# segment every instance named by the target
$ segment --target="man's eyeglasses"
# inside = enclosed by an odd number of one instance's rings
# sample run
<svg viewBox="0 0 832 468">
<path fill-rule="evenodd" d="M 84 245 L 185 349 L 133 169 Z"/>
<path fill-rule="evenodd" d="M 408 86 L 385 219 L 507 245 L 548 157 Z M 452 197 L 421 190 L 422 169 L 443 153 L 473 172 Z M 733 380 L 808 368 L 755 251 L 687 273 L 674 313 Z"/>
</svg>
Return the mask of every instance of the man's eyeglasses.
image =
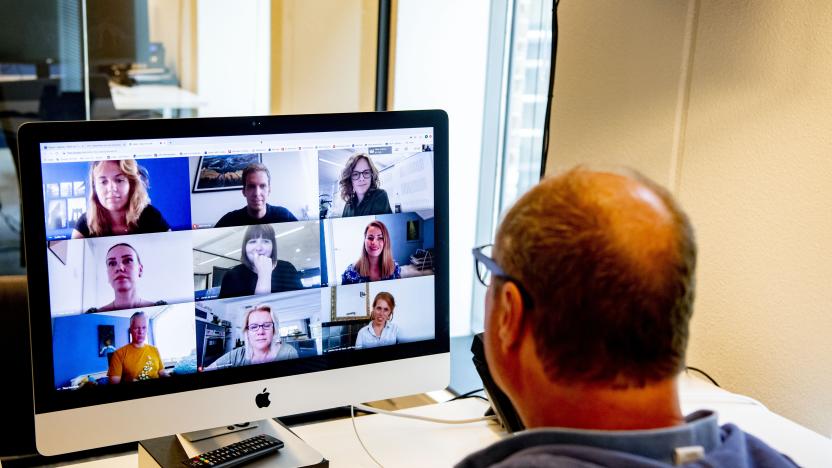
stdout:
<svg viewBox="0 0 832 468">
<path fill-rule="evenodd" d="M 264 322 L 266 323 L 258 324 L 250 324 L 247 326 L 247 330 L 252 332 L 256 332 L 261 328 L 265 331 L 271 330 L 274 326 L 274 322 Z"/>
<path fill-rule="evenodd" d="M 361 177 L 365 179 L 370 179 L 372 174 L 370 170 L 366 170 L 362 171 L 352 171 L 351 176 L 352 180 L 358 180 L 360 176 Z"/>
<path fill-rule="evenodd" d="M 488 244 L 471 249 L 474 258 L 475 268 L 478 280 L 486 287 L 490 285 L 492 276 L 514 283 L 518 289 L 527 307 L 532 307 L 532 300 L 531 296 L 519 281 L 506 273 L 496 262 L 491 256 L 492 254 L 493 244 Z"/>
<path fill-rule="evenodd" d="M 474 259 L 475 269 L 479 280 L 483 285 L 487 287 L 490 285 L 492 273 L 498 277 L 505 277 L 507 276 L 502 269 L 491 257 L 493 247 L 493 243 L 473 248 L 472 252 Z"/>
</svg>

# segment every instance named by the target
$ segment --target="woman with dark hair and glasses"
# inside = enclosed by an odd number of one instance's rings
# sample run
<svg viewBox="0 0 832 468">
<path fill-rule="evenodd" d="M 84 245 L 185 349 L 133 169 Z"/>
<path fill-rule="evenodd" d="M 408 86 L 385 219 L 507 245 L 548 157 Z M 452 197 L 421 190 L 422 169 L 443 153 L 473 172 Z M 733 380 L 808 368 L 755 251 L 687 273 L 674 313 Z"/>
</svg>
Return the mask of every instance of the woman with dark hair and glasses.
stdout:
<svg viewBox="0 0 832 468">
<path fill-rule="evenodd" d="M 276 314 L 269 305 L 261 304 L 255 306 L 246 313 L 242 329 L 244 345 L 225 354 L 209 365 L 206 370 L 220 369 L 227 367 L 235 367 L 298 358 L 298 353 L 292 346 L 281 343 L 279 333 L 274 333 L 280 327 Z"/>
<path fill-rule="evenodd" d="M 339 182 L 342 198 L 346 203 L 341 217 L 387 214 L 392 213 L 387 193 L 380 186 L 379 173 L 369 156 L 364 153 L 358 153 L 350 157 L 343 170 Z"/>
<path fill-rule="evenodd" d="M 299 273 L 290 262 L 278 260 L 275 231 L 271 225 L 266 224 L 251 225 L 246 229 L 241 248 L 241 264 L 234 267 L 226 273 L 223 277 L 220 289 L 219 298 L 224 298 L 264 294 L 303 289 Z"/>
</svg>

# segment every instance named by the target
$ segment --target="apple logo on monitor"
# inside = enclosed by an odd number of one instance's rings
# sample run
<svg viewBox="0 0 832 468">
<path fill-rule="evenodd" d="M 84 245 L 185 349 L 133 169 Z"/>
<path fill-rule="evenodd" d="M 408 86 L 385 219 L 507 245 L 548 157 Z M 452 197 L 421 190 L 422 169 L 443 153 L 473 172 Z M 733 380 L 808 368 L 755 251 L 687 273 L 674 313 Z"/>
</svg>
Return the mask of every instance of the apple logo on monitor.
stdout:
<svg viewBox="0 0 832 468">
<path fill-rule="evenodd" d="M 265 387 L 262 393 L 256 395 L 255 402 L 258 408 L 268 407 L 271 403 L 269 399 L 269 393 Z"/>
</svg>

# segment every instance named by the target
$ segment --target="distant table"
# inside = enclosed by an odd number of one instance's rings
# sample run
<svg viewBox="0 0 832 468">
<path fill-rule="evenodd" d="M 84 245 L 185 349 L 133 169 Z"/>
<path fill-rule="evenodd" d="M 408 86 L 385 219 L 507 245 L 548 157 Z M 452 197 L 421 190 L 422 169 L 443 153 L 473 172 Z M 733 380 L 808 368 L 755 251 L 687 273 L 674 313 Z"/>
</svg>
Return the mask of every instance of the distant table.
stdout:
<svg viewBox="0 0 832 468">
<path fill-rule="evenodd" d="M 184 110 L 193 111 L 205 105 L 206 101 L 194 93 L 174 85 L 158 85 L 154 84 L 127 86 L 111 84 L 110 88 L 114 107 L 120 111 L 145 110 L 160 110 L 165 118 L 170 118 Z"/>
</svg>

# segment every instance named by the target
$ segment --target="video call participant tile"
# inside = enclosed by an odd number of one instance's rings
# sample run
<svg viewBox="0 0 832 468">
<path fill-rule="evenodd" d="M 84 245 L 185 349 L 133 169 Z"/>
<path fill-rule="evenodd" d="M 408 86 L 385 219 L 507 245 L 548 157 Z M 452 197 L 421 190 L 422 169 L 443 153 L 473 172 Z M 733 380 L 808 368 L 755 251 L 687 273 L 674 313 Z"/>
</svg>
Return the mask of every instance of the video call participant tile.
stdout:
<svg viewBox="0 0 832 468">
<path fill-rule="evenodd" d="M 196 372 L 196 337 L 193 319 L 194 310 L 193 303 L 188 303 L 93 314 L 56 317 L 53 323 L 54 374 L 56 389 L 63 390 L 128 384 L 138 381 L 165 378 Z"/>
<path fill-rule="evenodd" d="M 75 238 L 86 238 L 183 230 L 191 228 L 188 179 L 188 163 L 186 158 L 161 158 L 157 159 L 132 159 L 69 163 L 42 164 L 43 169 L 47 240 Z"/>
<path fill-rule="evenodd" d="M 320 355 L 321 349 L 320 338 L 322 317 L 321 310 L 321 289 L 311 289 L 254 297 L 197 302 L 196 319 L 197 341 L 197 364 L 199 369 L 207 371 Z"/>
<path fill-rule="evenodd" d="M 320 287 L 321 281 L 320 236 L 320 222 L 316 220 L 290 223 L 266 224 L 193 231 L 193 268 L 196 300 L 200 300 L 268 294 L 299 289 Z"/>
<path fill-rule="evenodd" d="M 190 158 L 189 165 L 191 188 L 191 215 L 194 229 L 258 224 L 290 222 L 301 220 L 314 220 L 319 218 L 319 206 L 317 180 L 317 162 L 312 151 L 288 151 L 284 152 L 222 155 L 210 155 Z"/>
<path fill-rule="evenodd" d="M 434 230 L 433 212 L 425 212 L 421 214 L 407 213 L 326 220 L 328 226 L 325 230 L 329 280 L 329 284 L 348 285 L 376 281 L 381 281 L 433 274 Z"/>
<path fill-rule="evenodd" d="M 161 233 L 48 242 L 48 261 L 52 315 L 58 315 L 105 312 L 193 301 L 193 278 L 190 231 Z"/>
</svg>

